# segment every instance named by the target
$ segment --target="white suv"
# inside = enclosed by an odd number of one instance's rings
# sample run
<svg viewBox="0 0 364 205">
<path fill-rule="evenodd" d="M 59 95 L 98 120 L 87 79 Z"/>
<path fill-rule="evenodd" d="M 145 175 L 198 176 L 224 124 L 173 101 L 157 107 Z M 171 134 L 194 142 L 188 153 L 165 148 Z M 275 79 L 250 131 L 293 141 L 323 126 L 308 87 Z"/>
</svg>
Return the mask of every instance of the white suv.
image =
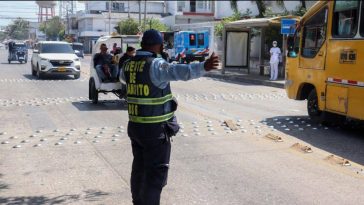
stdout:
<svg viewBox="0 0 364 205">
<path fill-rule="evenodd" d="M 37 43 L 33 51 L 33 54 L 31 60 L 31 67 L 32 75 L 41 78 L 46 74 L 55 74 L 74 75 L 74 78 L 77 79 L 80 77 L 80 72 L 81 64 L 80 60 L 76 55 L 70 44 L 66 42 L 54 41 L 41 41 Z"/>
</svg>

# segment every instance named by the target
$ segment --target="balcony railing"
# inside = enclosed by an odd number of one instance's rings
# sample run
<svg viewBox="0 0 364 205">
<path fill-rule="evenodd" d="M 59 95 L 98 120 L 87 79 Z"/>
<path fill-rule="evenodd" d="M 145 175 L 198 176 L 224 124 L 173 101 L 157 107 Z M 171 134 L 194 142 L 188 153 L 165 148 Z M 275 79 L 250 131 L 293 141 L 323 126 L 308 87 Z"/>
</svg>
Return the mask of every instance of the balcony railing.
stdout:
<svg viewBox="0 0 364 205">
<path fill-rule="evenodd" d="M 204 12 L 191 12 L 185 11 L 184 10 L 183 15 L 187 15 L 202 16 L 214 16 L 214 13 L 212 11 Z"/>
</svg>

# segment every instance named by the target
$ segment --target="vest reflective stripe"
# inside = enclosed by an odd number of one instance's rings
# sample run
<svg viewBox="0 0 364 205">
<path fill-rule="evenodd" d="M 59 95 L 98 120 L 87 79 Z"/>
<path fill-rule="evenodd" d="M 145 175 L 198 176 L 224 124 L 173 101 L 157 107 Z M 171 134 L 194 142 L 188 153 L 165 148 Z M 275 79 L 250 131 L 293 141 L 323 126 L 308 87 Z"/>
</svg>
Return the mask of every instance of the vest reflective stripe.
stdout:
<svg viewBox="0 0 364 205">
<path fill-rule="evenodd" d="M 145 105 L 161 105 L 173 99 L 172 93 L 167 95 L 163 97 L 157 98 L 143 98 L 127 97 L 127 102 L 132 104 Z"/>
<path fill-rule="evenodd" d="M 170 119 L 174 116 L 174 112 L 172 112 L 165 115 L 159 116 L 146 117 L 136 116 L 129 115 L 129 119 L 131 122 L 142 123 L 157 123 L 164 122 Z"/>
</svg>

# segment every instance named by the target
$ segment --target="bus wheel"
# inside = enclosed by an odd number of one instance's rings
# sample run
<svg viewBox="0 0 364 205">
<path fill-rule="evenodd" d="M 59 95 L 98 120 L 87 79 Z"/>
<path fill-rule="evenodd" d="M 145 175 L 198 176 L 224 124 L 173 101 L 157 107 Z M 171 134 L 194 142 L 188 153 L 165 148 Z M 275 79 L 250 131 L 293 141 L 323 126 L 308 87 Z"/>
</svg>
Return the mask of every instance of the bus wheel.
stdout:
<svg viewBox="0 0 364 205">
<path fill-rule="evenodd" d="M 321 117 L 321 113 L 323 113 L 319 110 L 318 103 L 318 99 L 317 94 L 315 89 L 313 89 L 308 96 L 307 101 L 307 108 L 308 114 L 311 119 L 316 122 L 320 122 Z"/>
</svg>

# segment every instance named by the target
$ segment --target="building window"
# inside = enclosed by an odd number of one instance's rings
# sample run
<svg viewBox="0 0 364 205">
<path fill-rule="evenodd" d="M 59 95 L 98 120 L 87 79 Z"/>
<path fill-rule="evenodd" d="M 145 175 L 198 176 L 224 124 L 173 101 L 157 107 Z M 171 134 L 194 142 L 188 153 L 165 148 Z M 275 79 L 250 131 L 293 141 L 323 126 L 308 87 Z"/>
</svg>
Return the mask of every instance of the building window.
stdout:
<svg viewBox="0 0 364 205">
<path fill-rule="evenodd" d="M 124 3 L 118 3 L 114 2 L 116 3 L 112 3 L 112 11 L 120 12 L 124 12 L 125 10 Z"/>
<path fill-rule="evenodd" d="M 206 12 L 211 11 L 211 1 L 197 1 L 197 11 Z"/>
<path fill-rule="evenodd" d="M 302 56 L 304 57 L 311 58 L 315 57 L 317 53 L 323 44 L 326 38 L 327 13 L 328 9 L 324 8 L 313 16 L 304 24 L 303 33 L 302 52 Z"/>
<path fill-rule="evenodd" d="M 358 24 L 358 20 L 359 8 L 358 10 L 359 5 L 359 1 L 335 1 L 334 11 L 333 18 L 333 32 L 332 32 L 334 37 L 353 37 L 356 35 Z"/>
<path fill-rule="evenodd" d="M 93 20 L 91 19 L 86 19 L 86 26 L 85 30 L 88 31 L 92 31 L 93 29 Z"/>
<path fill-rule="evenodd" d="M 185 7 L 185 1 L 178 1 L 177 4 L 177 11 L 180 12 L 184 11 Z"/>
<path fill-rule="evenodd" d="M 110 8 L 112 12 L 125 12 L 125 4 L 123 3 L 116 2 L 112 2 L 111 4 L 111 8 Z M 109 10 L 109 6 L 110 6 L 109 2 L 106 2 L 106 10 Z"/>
<path fill-rule="evenodd" d="M 195 46 L 196 44 L 196 34 L 189 34 L 190 46 Z"/>
<path fill-rule="evenodd" d="M 190 0 L 190 12 L 196 12 L 196 0 Z"/>
<path fill-rule="evenodd" d="M 204 46 L 204 34 L 202 33 L 200 34 L 198 34 L 198 46 Z"/>
</svg>

